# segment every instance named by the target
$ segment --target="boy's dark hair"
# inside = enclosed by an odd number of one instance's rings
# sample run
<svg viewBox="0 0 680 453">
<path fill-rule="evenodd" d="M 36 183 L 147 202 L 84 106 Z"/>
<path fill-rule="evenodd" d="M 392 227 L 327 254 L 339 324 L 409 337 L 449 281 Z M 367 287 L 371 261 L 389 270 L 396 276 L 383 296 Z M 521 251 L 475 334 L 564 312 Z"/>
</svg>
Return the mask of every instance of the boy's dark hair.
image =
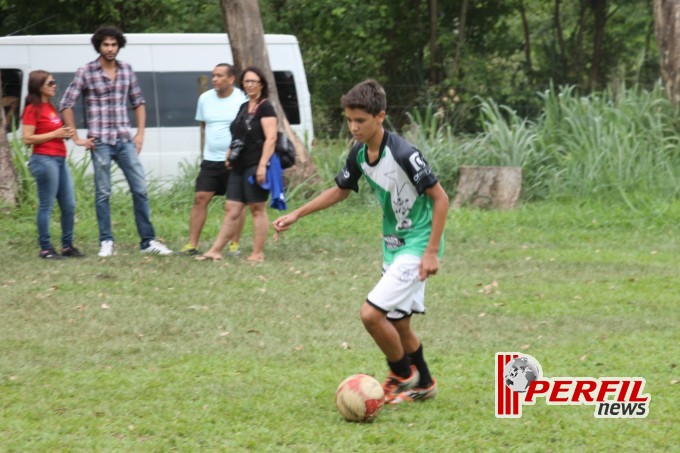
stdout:
<svg viewBox="0 0 680 453">
<path fill-rule="evenodd" d="M 91 38 L 91 42 L 98 54 L 102 43 L 105 38 L 110 37 L 116 39 L 119 48 L 122 49 L 126 44 L 126 39 L 122 31 L 116 27 L 110 26 L 100 26 L 94 33 Z"/>
<path fill-rule="evenodd" d="M 264 99 L 268 97 L 269 93 L 268 92 L 268 83 L 264 73 L 261 69 L 255 66 L 249 66 L 243 70 L 239 79 L 239 85 L 243 90 L 243 83 L 246 72 L 251 72 L 255 73 L 259 77 L 261 84 L 262 90 L 260 99 Z"/>
<path fill-rule="evenodd" d="M 356 85 L 341 97 L 341 104 L 343 108 L 361 109 L 374 116 L 387 109 L 386 93 L 382 85 L 373 79 L 368 79 Z"/>
</svg>

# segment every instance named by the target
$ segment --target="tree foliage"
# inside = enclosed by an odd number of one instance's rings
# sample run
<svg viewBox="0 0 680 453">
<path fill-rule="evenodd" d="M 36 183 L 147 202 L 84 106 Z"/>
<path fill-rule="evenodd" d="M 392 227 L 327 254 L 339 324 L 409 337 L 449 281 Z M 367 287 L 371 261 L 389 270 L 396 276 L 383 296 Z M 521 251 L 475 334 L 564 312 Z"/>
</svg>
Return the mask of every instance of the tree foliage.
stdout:
<svg viewBox="0 0 680 453">
<path fill-rule="evenodd" d="M 399 126 L 407 111 L 433 106 L 459 130 L 473 130 L 480 127 L 477 97 L 490 98 L 510 106 L 523 116 L 534 116 L 540 108 L 535 94 L 552 86 L 571 85 L 584 94 L 620 84 L 651 86 L 659 79 L 658 51 L 654 33 L 652 5 L 648 0 L 467 0 L 467 8 L 461 8 L 463 0 L 386 0 L 379 2 L 352 0 L 259 0 L 265 33 L 295 34 L 299 39 L 313 97 L 317 133 L 321 135 L 336 134 L 339 121 L 339 98 L 350 86 L 367 77 L 374 77 L 387 86 L 391 120 Z M 118 24 L 127 32 L 224 32 L 218 0 L 151 0 L 95 2 L 80 0 L 59 0 L 58 4 L 36 0 L 0 0 L 0 34 L 89 33 L 102 23 Z"/>
</svg>

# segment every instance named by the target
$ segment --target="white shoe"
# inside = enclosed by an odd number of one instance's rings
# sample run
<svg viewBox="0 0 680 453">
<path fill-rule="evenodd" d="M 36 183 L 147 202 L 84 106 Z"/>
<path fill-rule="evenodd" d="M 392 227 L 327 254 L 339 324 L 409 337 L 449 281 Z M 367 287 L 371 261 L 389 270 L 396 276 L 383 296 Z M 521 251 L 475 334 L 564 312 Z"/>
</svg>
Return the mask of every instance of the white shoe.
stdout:
<svg viewBox="0 0 680 453">
<path fill-rule="evenodd" d="M 141 253 L 153 253 L 161 255 L 170 255 L 174 253 L 162 243 L 156 240 L 151 240 L 147 248 L 141 250 Z"/>
<path fill-rule="evenodd" d="M 100 257 L 109 257 L 113 256 L 114 246 L 114 241 L 112 240 L 104 240 L 106 241 L 101 241 L 100 245 L 100 249 L 98 255 Z"/>
</svg>

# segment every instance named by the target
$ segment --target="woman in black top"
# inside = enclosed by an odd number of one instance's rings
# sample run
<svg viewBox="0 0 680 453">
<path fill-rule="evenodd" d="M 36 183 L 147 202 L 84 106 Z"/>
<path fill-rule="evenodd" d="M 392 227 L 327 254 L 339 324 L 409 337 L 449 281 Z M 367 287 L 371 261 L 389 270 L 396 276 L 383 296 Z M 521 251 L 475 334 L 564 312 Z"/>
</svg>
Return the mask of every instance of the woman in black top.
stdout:
<svg viewBox="0 0 680 453">
<path fill-rule="evenodd" d="M 253 219 L 254 238 L 252 254 L 248 257 L 248 261 L 260 262 L 264 261 L 264 246 L 268 233 L 269 222 L 266 209 L 269 191 L 260 187 L 266 183 L 266 171 L 269 160 L 274 152 L 277 133 L 277 120 L 274 108 L 268 99 L 268 84 L 263 72 L 259 68 L 250 66 L 243 71 L 239 84 L 250 100 L 242 105 L 236 119 L 231 123 L 232 143 L 226 157 L 226 166 L 232 170 L 227 187 L 227 207 L 220 231 L 212 247 L 196 260 L 218 260 L 222 258 L 221 251 L 234 236 L 238 229 L 238 219 L 246 204 L 250 209 Z"/>
</svg>

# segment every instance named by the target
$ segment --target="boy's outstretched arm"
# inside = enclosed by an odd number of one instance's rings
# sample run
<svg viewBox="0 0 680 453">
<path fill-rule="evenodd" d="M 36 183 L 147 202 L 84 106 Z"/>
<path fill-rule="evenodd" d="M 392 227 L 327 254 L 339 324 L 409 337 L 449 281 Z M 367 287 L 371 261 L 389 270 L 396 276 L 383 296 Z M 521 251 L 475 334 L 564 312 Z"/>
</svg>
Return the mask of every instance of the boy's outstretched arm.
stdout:
<svg viewBox="0 0 680 453">
<path fill-rule="evenodd" d="M 437 273 L 439 266 L 438 254 L 447 216 L 449 204 L 448 197 L 441 185 L 439 182 L 425 191 L 425 194 L 433 199 L 433 206 L 432 227 L 427 247 L 421 259 L 419 270 L 419 276 L 420 280 L 425 280 L 429 275 L 433 275 Z"/>
<path fill-rule="evenodd" d="M 347 198 L 351 189 L 343 189 L 336 186 L 326 190 L 309 202 L 290 213 L 280 217 L 273 221 L 273 227 L 277 233 L 288 230 L 298 219 L 312 213 L 329 207 Z"/>
</svg>

